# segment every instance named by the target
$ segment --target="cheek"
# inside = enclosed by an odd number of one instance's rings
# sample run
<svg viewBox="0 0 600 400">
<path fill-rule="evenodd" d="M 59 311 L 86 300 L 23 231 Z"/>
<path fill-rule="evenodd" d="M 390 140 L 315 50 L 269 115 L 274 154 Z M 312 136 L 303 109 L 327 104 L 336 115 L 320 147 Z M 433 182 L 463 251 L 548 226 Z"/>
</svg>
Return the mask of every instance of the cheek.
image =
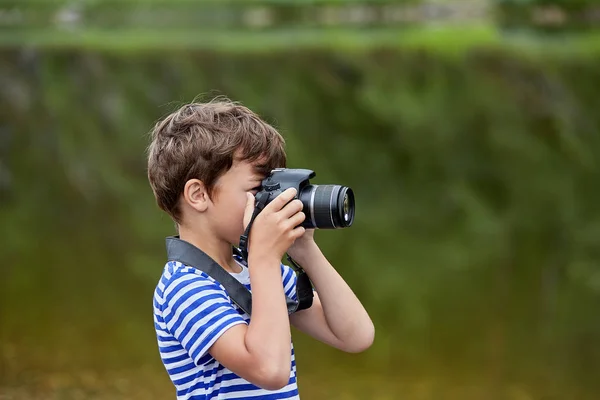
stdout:
<svg viewBox="0 0 600 400">
<path fill-rule="evenodd" d="M 246 197 L 245 192 L 241 194 L 237 194 L 231 197 L 230 201 L 228 202 L 227 209 L 223 211 L 229 214 L 229 219 L 242 219 L 245 211 L 246 203 Z"/>
<path fill-rule="evenodd" d="M 243 197 L 242 195 L 237 203 L 236 210 L 236 212 L 239 214 L 243 216 L 243 215 L 245 211 L 246 203 L 246 198 L 244 194 Z"/>
<path fill-rule="evenodd" d="M 229 226 L 241 224 L 242 222 L 247 200 L 246 191 L 237 187 L 228 186 L 221 188 L 217 202 L 218 212 L 219 216 L 218 218 Z"/>
</svg>

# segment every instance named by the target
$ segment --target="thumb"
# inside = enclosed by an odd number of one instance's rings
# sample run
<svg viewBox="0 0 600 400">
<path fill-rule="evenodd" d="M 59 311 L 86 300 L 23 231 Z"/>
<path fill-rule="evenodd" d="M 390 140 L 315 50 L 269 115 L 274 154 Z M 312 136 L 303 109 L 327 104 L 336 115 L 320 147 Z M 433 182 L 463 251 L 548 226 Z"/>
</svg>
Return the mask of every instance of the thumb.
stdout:
<svg viewBox="0 0 600 400">
<path fill-rule="evenodd" d="M 243 221 L 244 225 L 244 228 L 246 228 L 250 222 L 253 212 L 254 212 L 255 198 L 251 193 L 247 193 L 246 195 L 247 197 L 247 201 L 244 213 L 244 217 Z"/>
</svg>

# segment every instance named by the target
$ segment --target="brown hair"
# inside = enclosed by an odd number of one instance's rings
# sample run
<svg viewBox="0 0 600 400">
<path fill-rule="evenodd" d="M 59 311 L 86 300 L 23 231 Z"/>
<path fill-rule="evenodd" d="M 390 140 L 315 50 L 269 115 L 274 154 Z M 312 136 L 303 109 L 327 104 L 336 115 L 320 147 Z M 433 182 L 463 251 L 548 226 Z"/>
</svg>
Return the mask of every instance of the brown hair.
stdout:
<svg viewBox="0 0 600 400">
<path fill-rule="evenodd" d="M 234 160 L 251 162 L 262 161 L 256 167 L 259 173 L 265 175 L 274 168 L 285 167 L 286 161 L 283 137 L 270 125 L 249 109 L 227 99 L 219 98 L 207 103 L 193 103 L 185 105 L 158 122 L 151 131 L 151 142 L 148 149 L 148 178 L 159 207 L 170 215 L 176 222 L 180 224 L 179 198 L 188 179 L 199 179 L 204 183 L 210 196 L 219 177 L 230 169 Z"/>
</svg>

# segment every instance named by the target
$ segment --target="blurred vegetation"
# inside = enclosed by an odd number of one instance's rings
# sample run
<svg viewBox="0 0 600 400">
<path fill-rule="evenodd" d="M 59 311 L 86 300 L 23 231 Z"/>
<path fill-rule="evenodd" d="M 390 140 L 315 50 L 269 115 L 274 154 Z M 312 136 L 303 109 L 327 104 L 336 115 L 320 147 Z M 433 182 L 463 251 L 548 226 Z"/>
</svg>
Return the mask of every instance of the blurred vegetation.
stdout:
<svg viewBox="0 0 600 400">
<path fill-rule="evenodd" d="M 515 30 L 513 29 L 525 30 L 529 32 L 547 33 L 586 32 L 594 30 L 600 22 L 600 7 L 597 1 L 589 0 L 494 0 L 495 5 L 494 10 L 497 22 L 505 29 Z"/>
<path fill-rule="evenodd" d="M 285 22 L 273 32 L 244 28 L 231 31 L 157 30 L 112 31 L 98 21 L 104 30 L 61 31 L 14 27 L 0 31 L 0 151 L 0 273 L 0 398 L 70 399 L 163 398 L 174 394 L 158 357 L 152 324 L 151 295 L 164 261 L 163 237 L 173 233 L 173 223 L 157 209 L 145 175 L 146 134 L 156 120 L 182 103 L 223 94 L 258 111 L 286 136 L 290 166 L 315 169 L 317 182 L 351 185 L 357 197 L 357 219 L 352 229 L 317 232 L 317 240 L 366 305 L 377 325 L 376 344 L 362 355 L 344 355 L 296 334 L 300 391 L 305 398 L 444 399 L 598 399 L 600 392 L 596 371 L 600 368 L 600 274 L 597 238 L 600 233 L 600 193 L 596 186 L 600 172 L 600 101 L 596 88 L 600 86 L 599 34 L 545 40 L 509 37 L 489 24 L 428 30 L 415 25 L 361 31 L 343 24 L 321 31 L 297 29 Z M 115 2 L 47 3 L 30 1 L 32 15 L 58 3 L 119 10 Z M 279 8 L 293 3 L 272 1 Z M 121 19 L 129 14 L 111 13 Z"/>
</svg>

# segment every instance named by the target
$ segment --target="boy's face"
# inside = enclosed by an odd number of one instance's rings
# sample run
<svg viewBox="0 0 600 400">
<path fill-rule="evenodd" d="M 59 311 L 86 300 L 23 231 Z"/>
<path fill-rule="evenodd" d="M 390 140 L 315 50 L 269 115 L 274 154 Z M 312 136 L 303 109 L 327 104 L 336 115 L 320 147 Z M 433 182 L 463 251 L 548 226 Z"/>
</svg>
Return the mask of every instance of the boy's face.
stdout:
<svg viewBox="0 0 600 400">
<path fill-rule="evenodd" d="M 214 231 L 222 238 L 232 244 L 237 245 L 244 230 L 243 222 L 245 209 L 247 202 L 247 193 L 254 195 L 260 190 L 261 182 L 266 177 L 258 173 L 254 167 L 255 163 L 250 163 L 246 161 L 234 161 L 232 167 L 223 175 L 218 179 L 213 192 L 209 218 Z"/>
</svg>

